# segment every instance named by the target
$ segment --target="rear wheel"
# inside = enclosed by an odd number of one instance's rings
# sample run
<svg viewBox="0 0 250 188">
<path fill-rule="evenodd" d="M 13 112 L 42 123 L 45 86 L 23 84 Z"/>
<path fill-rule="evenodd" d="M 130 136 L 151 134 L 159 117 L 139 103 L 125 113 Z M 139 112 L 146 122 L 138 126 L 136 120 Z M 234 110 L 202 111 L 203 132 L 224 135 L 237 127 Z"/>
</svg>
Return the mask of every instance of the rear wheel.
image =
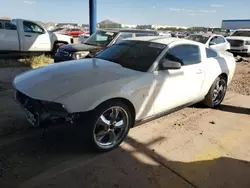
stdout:
<svg viewBox="0 0 250 188">
<path fill-rule="evenodd" d="M 84 127 L 84 135 L 94 148 L 100 151 L 108 151 L 113 149 L 119 146 L 123 141 L 126 137 L 128 133 L 134 122 L 133 117 L 129 108 L 127 105 L 119 101 L 110 101 L 105 103 L 104 103 L 95 109 L 91 118 L 91 119 L 86 127 Z"/>
<path fill-rule="evenodd" d="M 210 89 L 203 102 L 206 105 L 210 107 L 216 107 L 220 105 L 224 98 L 227 90 L 227 82 L 225 77 L 224 76 L 220 76 L 215 80 Z"/>
</svg>

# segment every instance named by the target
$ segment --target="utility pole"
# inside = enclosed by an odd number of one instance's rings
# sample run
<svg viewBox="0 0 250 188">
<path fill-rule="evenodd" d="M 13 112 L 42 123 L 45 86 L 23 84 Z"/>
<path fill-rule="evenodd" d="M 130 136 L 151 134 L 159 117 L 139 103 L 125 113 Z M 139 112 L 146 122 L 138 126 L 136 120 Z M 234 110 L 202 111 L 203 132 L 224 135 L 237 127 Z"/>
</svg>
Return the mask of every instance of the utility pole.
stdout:
<svg viewBox="0 0 250 188">
<path fill-rule="evenodd" d="M 97 19 L 96 13 L 97 15 L 96 9 L 97 7 L 96 0 L 89 0 L 89 27 L 90 35 L 92 35 L 96 30 L 97 21 L 96 17 Z"/>
</svg>

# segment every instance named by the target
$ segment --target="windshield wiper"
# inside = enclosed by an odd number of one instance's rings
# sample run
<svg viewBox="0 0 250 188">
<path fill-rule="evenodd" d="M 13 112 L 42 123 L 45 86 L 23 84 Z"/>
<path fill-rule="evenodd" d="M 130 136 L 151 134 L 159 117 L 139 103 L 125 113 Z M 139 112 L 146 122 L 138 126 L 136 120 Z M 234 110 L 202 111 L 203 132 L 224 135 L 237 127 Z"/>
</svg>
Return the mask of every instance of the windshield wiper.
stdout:
<svg viewBox="0 0 250 188">
<path fill-rule="evenodd" d="M 85 42 L 82 44 L 92 45 L 97 46 L 94 44 Z"/>
<path fill-rule="evenodd" d="M 85 44 L 94 46 L 103 47 L 105 46 L 97 43 L 82 43 Z"/>
</svg>

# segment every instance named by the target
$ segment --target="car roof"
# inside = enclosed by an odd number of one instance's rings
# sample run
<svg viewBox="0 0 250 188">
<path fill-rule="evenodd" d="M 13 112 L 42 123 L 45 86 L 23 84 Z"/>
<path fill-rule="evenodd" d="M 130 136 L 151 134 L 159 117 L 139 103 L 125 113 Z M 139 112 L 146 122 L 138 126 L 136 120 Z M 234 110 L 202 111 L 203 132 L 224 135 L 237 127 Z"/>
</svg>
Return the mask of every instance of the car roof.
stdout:
<svg viewBox="0 0 250 188">
<path fill-rule="evenodd" d="M 191 34 L 191 35 L 195 35 L 207 37 L 210 37 L 214 34 L 206 33 L 199 33 L 195 34 Z"/>
<path fill-rule="evenodd" d="M 205 33 L 203 34 L 190 34 L 193 35 L 198 35 L 206 37 L 219 36 L 223 37 L 223 35 L 211 33 Z"/>
<path fill-rule="evenodd" d="M 141 37 L 138 37 L 123 39 L 126 40 L 141 41 L 145 41 L 157 43 L 167 45 L 173 42 L 184 42 L 188 44 L 193 44 L 200 45 L 200 43 L 186 39 L 180 38 L 171 37 L 163 36 L 145 36 Z"/>
<path fill-rule="evenodd" d="M 250 29 L 236 29 L 238 30 L 234 30 L 237 31 L 250 31 Z"/>
<path fill-rule="evenodd" d="M 158 33 L 157 31 L 151 30 L 136 29 L 127 29 L 113 28 L 114 29 L 110 28 L 106 28 L 108 29 L 97 29 L 102 31 L 117 32 L 129 32 L 140 33 L 138 32 L 143 33 Z"/>
</svg>

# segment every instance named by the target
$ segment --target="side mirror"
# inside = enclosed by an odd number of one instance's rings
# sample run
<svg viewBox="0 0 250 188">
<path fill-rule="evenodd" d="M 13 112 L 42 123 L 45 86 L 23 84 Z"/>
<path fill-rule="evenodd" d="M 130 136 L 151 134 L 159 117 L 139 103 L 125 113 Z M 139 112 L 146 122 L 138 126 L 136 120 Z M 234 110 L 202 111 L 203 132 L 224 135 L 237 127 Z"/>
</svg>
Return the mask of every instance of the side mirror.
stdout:
<svg viewBox="0 0 250 188">
<path fill-rule="evenodd" d="M 181 63 L 178 61 L 165 59 L 161 62 L 160 66 L 161 70 L 172 69 L 180 69 L 181 67 Z"/>
</svg>

